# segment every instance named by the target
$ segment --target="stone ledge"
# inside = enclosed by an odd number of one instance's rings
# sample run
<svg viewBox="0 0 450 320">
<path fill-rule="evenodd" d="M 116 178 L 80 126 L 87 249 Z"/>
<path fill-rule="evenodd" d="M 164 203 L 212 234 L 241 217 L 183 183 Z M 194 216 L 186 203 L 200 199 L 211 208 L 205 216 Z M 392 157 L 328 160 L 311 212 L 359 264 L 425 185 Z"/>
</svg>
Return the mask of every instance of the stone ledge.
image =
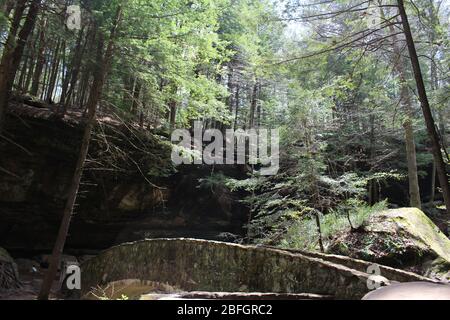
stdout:
<svg viewBox="0 0 450 320">
<path fill-rule="evenodd" d="M 236 292 L 308 293 L 322 295 L 330 295 L 338 299 L 360 299 L 368 292 L 367 281 L 370 275 L 343 265 L 325 260 L 319 256 L 314 257 L 299 253 L 288 252 L 281 249 L 225 243 L 223 242 L 180 238 L 182 239 L 149 239 L 120 245 L 101 252 L 98 256 L 86 261 L 82 266 L 82 290 L 85 294 L 92 288 L 112 282 L 127 279 L 139 279 L 164 283 L 175 286 L 186 291 Z"/>
</svg>

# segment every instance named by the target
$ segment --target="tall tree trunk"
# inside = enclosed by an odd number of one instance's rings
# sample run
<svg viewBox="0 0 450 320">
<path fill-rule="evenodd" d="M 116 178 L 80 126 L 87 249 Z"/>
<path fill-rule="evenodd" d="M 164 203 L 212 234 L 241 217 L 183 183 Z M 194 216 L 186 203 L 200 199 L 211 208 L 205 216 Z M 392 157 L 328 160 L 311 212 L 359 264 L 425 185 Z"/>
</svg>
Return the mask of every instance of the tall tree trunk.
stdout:
<svg viewBox="0 0 450 320">
<path fill-rule="evenodd" d="M 233 81 L 233 70 L 231 66 L 229 66 L 228 78 L 228 82 L 227 83 L 229 96 L 227 97 L 226 104 L 229 108 L 230 113 L 232 112 L 233 108 L 233 90 L 234 86 Z"/>
<path fill-rule="evenodd" d="M 314 213 L 317 228 L 318 236 L 318 241 L 320 250 L 323 254 L 325 251 L 323 241 L 323 239 L 321 227 L 320 216 L 318 211 L 316 209 Z"/>
<path fill-rule="evenodd" d="M 375 159 L 375 116 L 372 111 L 372 113 L 369 118 L 370 124 L 370 135 L 369 144 L 370 156 L 369 154 L 370 160 L 370 171 L 372 171 L 374 163 L 373 163 Z M 376 183 L 374 179 L 370 179 L 372 180 L 369 180 L 368 193 L 368 201 L 369 205 L 374 205 L 376 201 L 375 193 Z"/>
<path fill-rule="evenodd" d="M 258 97 L 256 113 L 256 124 L 257 128 L 260 128 L 261 124 L 261 107 L 262 109 L 261 100 L 261 91 L 262 93 L 261 83 L 259 83 L 258 88 Z"/>
<path fill-rule="evenodd" d="M 435 200 L 436 180 L 436 163 L 433 159 L 432 166 L 431 178 L 430 195 L 430 201 L 432 204 Z"/>
<path fill-rule="evenodd" d="M 127 110 L 131 110 L 132 108 L 133 103 L 132 99 L 135 79 L 134 78 L 131 74 L 128 73 L 124 76 L 123 81 L 124 88 L 122 100 L 123 105 L 126 109 Z"/>
<path fill-rule="evenodd" d="M 22 69 L 21 67 L 20 75 L 17 80 L 16 82 L 16 86 L 22 93 L 24 90 L 24 85 L 27 73 L 28 65 L 33 63 L 33 61 L 30 62 L 31 57 L 30 56 L 30 52 L 28 52 L 28 48 L 27 47 L 27 52 L 25 52 L 24 56 L 24 60 L 22 64 Z"/>
<path fill-rule="evenodd" d="M 177 107 L 177 102 L 175 98 L 178 90 L 177 86 L 174 84 L 172 84 L 171 87 L 171 91 L 172 95 L 168 104 L 169 108 L 169 116 L 168 118 L 170 126 L 171 129 L 175 128 L 176 123 Z"/>
<path fill-rule="evenodd" d="M 225 102 L 228 107 L 230 114 L 233 114 L 234 100 L 234 92 L 233 94 L 234 88 L 233 69 L 231 63 L 229 63 L 228 66 L 229 69 L 228 74 L 227 84 L 228 94 L 229 94 Z M 221 132 L 225 132 L 226 129 L 231 128 L 232 128 L 233 123 L 229 123 L 231 124 L 222 124 Z"/>
<path fill-rule="evenodd" d="M 24 1 L 22 0 L 17 3 L 15 16 L 11 29 L 11 33 L 8 38 L 0 66 L 0 134 L 3 127 L 4 115 L 11 93 L 14 81 L 28 38 L 34 27 L 41 0 L 33 0 L 30 5 L 26 19 L 23 26 L 18 34 L 17 42 L 14 46 L 15 34 L 18 29 L 20 23 L 21 11 L 23 12 Z M 20 18 L 16 17 L 16 13 L 20 14 Z"/>
<path fill-rule="evenodd" d="M 139 103 L 139 98 L 142 86 L 142 82 L 137 78 L 136 77 L 133 94 L 133 98 L 131 112 L 133 114 L 137 114 Z"/>
<path fill-rule="evenodd" d="M 438 78 L 436 64 L 435 60 L 436 56 L 437 50 L 434 44 L 436 35 L 433 27 L 429 34 L 429 40 L 431 47 L 430 72 L 431 86 L 431 90 L 433 91 L 437 90 L 439 86 L 438 82 Z M 430 196 L 430 202 L 433 203 L 435 199 L 436 181 L 436 163 L 433 158 L 431 177 Z M 429 14 L 431 19 L 439 24 L 439 17 L 436 17 L 434 5 L 432 0 L 430 0 Z M 442 145 L 445 150 L 445 141 L 442 139 Z M 441 137 L 444 138 L 445 136 L 445 131 L 444 134 L 441 130 Z M 439 121 L 441 124 L 441 117 L 439 117 Z"/>
<path fill-rule="evenodd" d="M 139 113 L 139 126 L 142 130 L 144 127 L 144 122 L 145 118 L 143 110 L 142 109 Z"/>
<path fill-rule="evenodd" d="M 85 102 L 85 98 L 87 94 L 89 82 L 90 82 L 90 78 L 91 74 L 90 72 L 90 68 L 85 68 L 81 79 L 81 83 L 79 85 L 79 92 L 78 101 L 79 107 L 81 110 L 84 106 Z"/>
<path fill-rule="evenodd" d="M 239 105 L 240 93 L 240 89 L 239 85 L 236 86 L 235 99 L 235 109 L 234 122 L 233 129 L 236 130 L 237 126 L 239 111 Z"/>
<path fill-rule="evenodd" d="M 40 88 L 40 95 L 39 93 L 40 99 L 45 100 L 45 95 L 47 91 L 50 71 L 51 66 L 50 61 L 51 60 L 49 57 L 50 53 L 46 54 L 46 58 L 44 64 L 44 69 L 43 74 L 42 85 Z M 47 53 L 49 50 L 50 49 L 46 49 Z M 48 46 L 51 47 L 51 46 L 52 45 Z"/>
<path fill-rule="evenodd" d="M 96 67 L 88 60 L 86 64 L 83 67 L 82 76 L 78 85 L 77 94 L 77 99 L 80 109 L 84 108 L 86 97 L 91 76 L 91 70 Z M 90 43 L 86 44 L 87 48 L 87 52 L 91 52 L 95 50 L 95 44 L 98 31 L 93 28 L 91 33 L 91 38 L 87 40 Z"/>
<path fill-rule="evenodd" d="M 420 188 L 419 190 L 418 174 L 416 158 L 416 149 L 413 130 L 412 121 L 410 117 L 403 122 L 403 125 L 405 134 L 406 152 L 407 156 L 408 174 L 409 187 L 410 205 L 411 207 L 415 207 L 421 209 Z"/>
<path fill-rule="evenodd" d="M 440 142 L 438 133 L 437 133 L 434 120 L 432 114 L 427 95 L 423 79 L 419 60 L 417 54 L 408 19 L 403 0 L 397 0 L 398 5 L 403 27 L 403 31 L 405 35 L 407 45 L 415 78 L 422 109 L 429 137 L 431 141 L 434 160 L 436 161 L 437 172 L 443 195 L 447 213 L 450 213 L 450 187 L 448 179 L 446 164 L 444 162 L 442 155 Z"/>
<path fill-rule="evenodd" d="M 35 48 L 36 40 L 34 36 L 32 36 L 28 42 L 26 54 L 26 58 L 23 64 L 23 69 L 18 82 L 18 86 L 22 94 L 28 92 L 29 87 L 32 75 L 33 75 L 33 68 L 35 61 Z"/>
<path fill-rule="evenodd" d="M 59 39 L 58 38 L 56 47 L 54 52 L 51 66 L 50 73 L 49 83 L 45 98 L 46 101 L 49 102 L 52 100 L 53 95 L 56 83 L 56 80 L 58 73 L 60 61 L 60 53 L 59 53 L 61 46 L 62 42 L 63 41 Z"/>
<path fill-rule="evenodd" d="M 45 276 L 38 299 L 43 300 L 47 300 L 50 293 L 51 287 L 56 274 L 67 236 L 81 178 L 90 143 L 91 133 L 95 123 L 95 116 L 98 103 L 101 98 L 107 72 L 108 72 L 114 49 L 114 43 L 118 27 L 120 23 L 122 14 L 122 8 L 119 4 L 113 26 L 110 33 L 110 39 L 104 56 L 103 51 L 104 45 L 102 37 L 98 40 L 97 57 L 98 64 L 94 73 L 94 79 L 87 105 L 88 111 L 87 123 L 84 132 L 80 153 L 75 170 L 69 192 L 69 194 L 64 211 L 57 239 L 55 243 L 49 268 Z"/>
<path fill-rule="evenodd" d="M 18 0 L 14 9 L 14 13 L 10 30 L 7 40 L 6 45 L 7 48 L 12 49 L 15 43 L 15 38 L 19 29 L 20 25 L 20 21 L 22 20 L 22 15 L 26 8 L 26 4 L 27 0 Z"/>
<path fill-rule="evenodd" d="M 75 86 L 78 79 L 78 75 L 80 70 L 82 59 L 85 47 L 87 41 L 84 42 L 84 46 L 83 44 L 84 26 L 79 32 L 74 54 L 72 61 L 69 66 L 70 70 L 65 78 L 63 82 L 61 97 L 61 103 L 67 106 L 67 105 L 71 98 Z"/>
<path fill-rule="evenodd" d="M 22 92 L 26 94 L 29 90 L 31 81 L 33 74 L 35 59 L 35 50 L 34 48 L 36 43 L 36 39 L 32 39 L 34 40 L 30 43 L 30 64 L 27 73 L 25 81 Z"/>
<path fill-rule="evenodd" d="M 60 85 L 61 87 L 61 93 L 59 98 L 59 102 L 61 105 L 61 101 L 62 89 L 63 83 L 67 77 L 67 75 L 69 72 L 69 67 L 67 61 L 67 53 L 66 42 L 64 39 L 61 50 L 61 55 L 60 70 L 57 75 L 56 82 L 57 89 Z"/>
<path fill-rule="evenodd" d="M 11 13 L 14 8 L 14 1 L 12 0 L 6 0 L 0 10 L 4 13 L 5 17 L 9 18 Z M 0 26 L 0 34 L 4 33 L 6 28 L 4 27 L 6 26 Z M 3 43 L 1 43 L 0 46 L 1 48 L 3 45 Z"/>
<path fill-rule="evenodd" d="M 400 81 L 400 100 L 404 115 L 403 125 L 405 137 L 405 142 L 408 174 L 409 196 L 409 202 L 411 207 L 421 208 L 421 203 L 418 176 L 416 153 L 413 124 L 413 109 L 410 91 L 407 84 L 407 76 L 404 67 L 404 59 L 400 48 L 398 44 L 398 40 L 395 34 L 394 25 L 389 25 L 389 31 L 392 36 L 393 50 L 394 54 L 393 59 L 393 64 Z M 384 13 L 382 9 L 380 9 L 383 20 L 384 18 Z"/>
<path fill-rule="evenodd" d="M 47 24 L 47 19 L 42 20 L 42 24 L 40 29 L 39 38 L 39 48 L 37 54 L 37 58 L 36 65 L 34 71 L 30 94 L 34 96 L 38 96 L 40 81 L 44 67 L 45 63 L 45 49 L 46 45 L 45 41 L 45 32 Z"/>
<path fill-rule="evenodd" d="M 12 67 L 12 61 L 15 49 L 17 45 L 16 40 L 17 33 L 19 29 L 23 13 L 26 7 L 26 0 L 19 0 L 14 8 L 14 14 L 12 19 L 11 26 L 9 32 L 3 51 L 2 57 L 0 63 L 0 134 L 1 134 L 5 110 L 9 99 L 10 93 L 11 88 L 8 88 L 8 83 Z"/>
<path fill-rule="evenodd" d="M 63 217 L 53 251 L 50 266 L 47 272 L 38 298 L 42 300 L 48 299 L 52 284 L 56 274 L 69 229 L 70 223 L 72 217 L 73 209 L 76 199 L 83 170 L 89 147 L 92 129 L 95 123 L 95 117 L 97 105 L 100 97 L 103 73 L 101 65 L 104 65 L 103 56 L 103 43 L 99 42 L 97 56 L 99 65 L 94 77 L 94 81 L 88 104 L 88 110 L 87 123 L 85 128 L 79 155 L 69 192 L 69 194 L 63 214 Z"/>
<path fill-rule="evenodd" d="M 170 101 L 169 106 L 170 109 L 169 114 L 169 119 L 170 127 L 171 129 L 175 128 L 176 121 L 177 107 L 177 103 L 174 99 Z"/>
<path fill-rule="evenodd" d="M 256 81 L 253 87 L 252 94 L 250 109 L 249 120 L 249 129 L 254 128 L 255 124 L 255 114 L 257 102 L 258 83 L 258 81 Z"/>
</svg>

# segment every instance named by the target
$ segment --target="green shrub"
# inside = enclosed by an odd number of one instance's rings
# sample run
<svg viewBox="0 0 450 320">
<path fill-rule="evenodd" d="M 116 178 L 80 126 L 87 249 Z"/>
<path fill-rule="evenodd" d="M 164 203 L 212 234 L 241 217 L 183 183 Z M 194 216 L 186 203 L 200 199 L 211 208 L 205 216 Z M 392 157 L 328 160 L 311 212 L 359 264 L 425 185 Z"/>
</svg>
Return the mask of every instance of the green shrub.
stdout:
<svg viewBox="0 0 450 320">
<path fill-rule="evenodd" d="M 351 227 L 348 219 L 350 218 L 353 228 L 359 228 L 372 213 L 381 211 L 387 208 L 387 202 L 383 201 L 371 206 L 369 206 L 359 201 L 351 200 L 347 201 L 346 205 L 331 212 L 325 215 L 320 215 L 322 237 L 324 241 L 325 245 L 330 241 L 332 237 L 340 233 L 350 231 Z M 317 250 L 319 237 L 316 221 L 314 217 L 310 217 L 295 222 L 287 231 L 280 242 L 280 246 L 286 248 L 292 248 L 308 250 Z M 346 210 L 349 210 L 347 215 Z"/>
</svg>

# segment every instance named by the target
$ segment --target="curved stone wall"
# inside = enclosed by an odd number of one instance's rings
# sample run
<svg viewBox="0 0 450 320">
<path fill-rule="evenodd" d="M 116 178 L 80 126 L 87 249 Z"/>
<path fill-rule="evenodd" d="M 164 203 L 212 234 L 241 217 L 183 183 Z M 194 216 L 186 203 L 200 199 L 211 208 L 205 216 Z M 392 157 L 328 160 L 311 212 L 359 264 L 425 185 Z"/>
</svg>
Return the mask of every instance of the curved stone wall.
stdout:
<svg viewBox="0 0 450 320">
<path fill-rule="evenodd" d="M 137 242 L 127 243 L 111 248 L 82 264 L 82 293 L 103 284 L 124 279 L 140 279 L 166 283 L 188 291 L 195 290 L 207 291 L 244 292 L 307 293 L 331 295 L 338 299 L 361 299 L 369 290 L 367 286 L 368 274 L 340 264 L 335 263 L 316 257 L 270 248 L 232 244 L 212 241 L 188 239 L 150 239 Z"/>
</svg>

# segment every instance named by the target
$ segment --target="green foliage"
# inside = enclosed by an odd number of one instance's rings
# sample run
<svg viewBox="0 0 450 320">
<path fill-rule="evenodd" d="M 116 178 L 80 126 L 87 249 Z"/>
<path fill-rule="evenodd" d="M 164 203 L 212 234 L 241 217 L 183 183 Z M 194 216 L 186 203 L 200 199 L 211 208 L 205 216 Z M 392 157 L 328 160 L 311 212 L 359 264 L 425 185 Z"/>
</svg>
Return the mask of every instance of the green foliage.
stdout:
<svg viewBox="0 0 450 320">
<path fill-rule="evenodd" d="M 388 172 L 377 172 L 370 175 L 366 178 L 368 180 L 366 181 L 374 180 L 378 182 L 381 182 L 392 179 L 393 180 L 397 180 L 399 181 L 405 179 L 406 176 L 403 174 L 401 174 L 394 170 L 392 170 Z"/>
<path fill-rule="evenodd" d="M 199 184 L 198 184 L 197 188 L 202 189 L 210 189 L 214 190 L 218 187 L 222 187 L 226 186 L 226 182 L 228 178 L 222 173 L 214 173 L 209 176 L 198 180 Z"/>
<path fill-rule="evenodd" d="M 250 178 L 242 180 L 240 180 L 229 178 L 225 182 L 227 187 L 233 192 L 241 190 L 248 192 L 251 192 L 255 190 L 259 185 L 260 179 L 256 177 L 250 177 Z"/>
<path fill-rule="evenodd" d="M 272 244 L 277 243 L 292 226 L 300 220 L 311 217 L 319 209 L 325 213 L 333 212 L 334 208 L 342 208 L 347 205 L 351 211 L 354 199 L 359 199 L 365 192 L 366 180 L 354 174 L 345 174 L 336 178 L 325 175 L 317 175 L 313 178 L 304 172 L 302 167 L 296 175 L 281 174 L 275 177 L 254 177 L 240 181 L 231 180 L 227 183 L 233 191 L 240 190 L 247 191 L 248 195 L 242 202 L 250 208 L 252 219 L 248 226 L 248 236 L 252 241 Z M 315 188 L 312 183 L 316 183 L 321 192 L 317 201 L 313 195 Z"/>
<path fill-rule="evenodd" d="M 4 13 L 0 11 L 0 30 L 2 30 L 2 29 L 7 27 L 8 25 L 8 20 Z"/>
<path fill-rule="evenodd" d="M 349 232 L 351 228 L 348 220 L 347 213 L 349 213 L 353 227 L 357 228 L 362 225 L 371 214 L 384 210 L 387 206 L 386 201 L 378 203 L 373 206 L 368 206 L 360 201 L 348 201 L 344 207 L 338 208 L 325 215 L 320 216 L 322 236 L 326 246 L 334 236 L 344 232 Z M 279 243 L 280 247 L 310 250 L 319 250 L 318 243 L 319 236 L 315 219 L 314 218 L 300 219 L 291 225 Z"/>
</svg>

